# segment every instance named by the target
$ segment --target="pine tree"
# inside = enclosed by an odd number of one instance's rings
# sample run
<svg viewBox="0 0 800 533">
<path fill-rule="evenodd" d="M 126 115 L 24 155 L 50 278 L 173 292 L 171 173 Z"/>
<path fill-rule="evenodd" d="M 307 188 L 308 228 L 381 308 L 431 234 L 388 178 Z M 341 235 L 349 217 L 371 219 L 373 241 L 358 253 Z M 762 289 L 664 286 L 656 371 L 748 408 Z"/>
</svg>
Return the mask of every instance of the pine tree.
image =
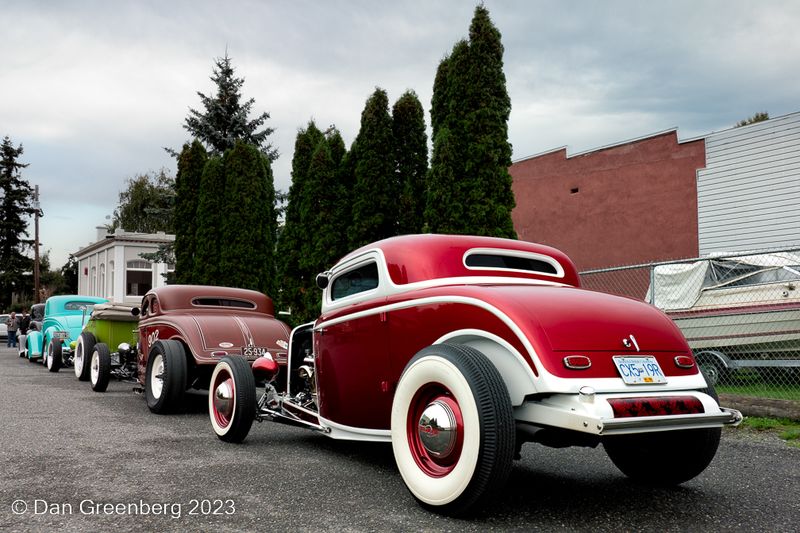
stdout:
<svg viewBox="0 0 800 533">
<path fill-rule="evenodd" d="M 24 251 L 31 246 L 33 241 L 27 238 L 28 216 L 36 212 L 31 203 L 32 193 L 29 183 L 21 177 L 21 170 L 29 165 L 18 161 L 23 152 L 23 146 L 14 147 L 10 138 L 5 136 L 0 147 L 0 208 L 2 215 L 0 219 L 0 309 L 5 309 L 9 307 L 13 293 L 21 289 L 21 280 L 23 273 L 32 269 L 33 261 L 24 255 Z"/>
<path fill-rule="evenodd" d="M 273 162 L 278 156 L 278 152 L 267 140 L 275 129 L 267 127 L 257 132 L 271 116 L 266 111 L 252 120 L 247 119 L 255 102 L 253 98 L 242 102 L 241 90 L 245 79 L 235 77 L 235 70 L 226 52 L 224 57 L 216 59 L 212 70 L 213 74 L 210 78 L 217 87 L 216 95 L 210 97 L 198 91 L 205 113 L 190 108 L 190 113 L 185 121 L 184 128 L 206 145 L 211 152 L 219 156 L 232 147 L 238 139 L 256 146 Z"/>
<path fill-rule="evenodd" d="M 176 190 L 175 211 L 175 272 L 177 282 L 183 284 L 193 283 L 194 265 L 198 222 L 197 215 L 202 174 L 208 158 L 206 151 L 200 142 L 196 140 L 190 145 L 186 143 L 178 159 L 178 167 L 175 183 Z"/>
<path fill-rule="evenodd" d="M 239 141 L 223 157 L 225 191 L 218 204 L 222 213 L 219 236 L 219 270 L 215 284 L 261 291 L 270 293 L 274 279 L 274 254 L 276 219 L 274 208 L 275 195 L 271 170 L 263 155 L 256 147 Z"/>
<path fill-rule="evenodd" d="M 503 71 L 503 50 L 500 33 L 492 23 L 485 7 L 477 6 L 470 27 L 468 42 L 462 41 L 456 44 L 450 56 L 443 61 L 437 73 L 432 102 L 433 154 L 429 180 L 428 204 L 425 213 L 427 230 L 438 232 L 466 233 L 516 238 L 510 213 L 515 204 L 508 167 L 511 162 L 511 147 L 508 142 L 507 125 L 511 107 Z"/>
<path fill-rule="evenodd" d="M 416 94 L 412 91 L 407 91 L 397 100 L 392 111 L 392 125 L 395 148 L 395 160 L 400 194 L 399 201 L 397 234 L 419 233 L 423 229 L 426 188 L 426 176 L 428 168 L 427 136 L 425 131 L 424 110 Z"/>
<path fill-rule="evenodd" d="M 221 205 L 225 195 L 225 172 L 222 156 L 213 156 L 208 159 L 201 175 L 200 190 L 197 212 L 196 253 L 192 278 L 195 284 L 216 285 L 219 278 L 220 268 L 219 260 L 221 232 L 220 230 L 223 216 Z"/>
<path fill-rule="evenodd" d="M 361 117 L 361 126 L 355 142 L 358 150 L 358 155 L 355 165 L 355 178 L 353 202 L 352 223 L 350 227 L 350 245 L 354 248 L 397 234 L 397 198 L 399 194 L 399 186 L 394 167 L 394 145 L 392 135 L 392 121 L 389 112 L 388 96 L 383 89 L 378 88 L 367 101 Z"/>
</svg>

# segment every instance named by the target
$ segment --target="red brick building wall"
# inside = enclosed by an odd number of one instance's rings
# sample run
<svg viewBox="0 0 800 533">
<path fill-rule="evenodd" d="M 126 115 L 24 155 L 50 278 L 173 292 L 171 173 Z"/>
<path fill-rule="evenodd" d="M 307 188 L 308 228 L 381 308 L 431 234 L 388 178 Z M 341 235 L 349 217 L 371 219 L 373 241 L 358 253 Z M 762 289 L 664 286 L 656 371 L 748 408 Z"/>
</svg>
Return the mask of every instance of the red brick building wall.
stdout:
<svg viewBox="0 0 800 533">
<path fill-rule="evenodd" d="M 510 168 L 516 201 L 512 216 L 519 239 L 547 244 L 561 249 L 571 257 L 580 271 L 590 269 L 698 256 L 698 222 L 696 171 L 705 167 L 705 139 L 678 143 L 676 130 L 642 139 L 570 157 L 563 149 L 515 162 Z"/>
</svg>

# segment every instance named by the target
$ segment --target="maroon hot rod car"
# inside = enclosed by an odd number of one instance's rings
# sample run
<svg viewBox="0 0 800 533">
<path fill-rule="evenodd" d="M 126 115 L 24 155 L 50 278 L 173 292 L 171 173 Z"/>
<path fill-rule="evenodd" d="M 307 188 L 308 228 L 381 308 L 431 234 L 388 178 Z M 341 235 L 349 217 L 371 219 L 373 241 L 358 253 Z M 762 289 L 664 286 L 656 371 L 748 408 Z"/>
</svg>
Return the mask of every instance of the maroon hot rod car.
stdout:
<svg viewBox="0 0 800 533">
<path fill-rule="evenodd" d="M 419 235 L 390 238 L 354 251 L 317 278 L 323 292 L 321 317 L 292 331 L 287 366 L 267 355 L 250 365 L 239 356 L 223 357 L 212 374 L 208 408 L 213 429 L 222 440 L 240 442 L 247 436 L 253 420 L 271 420 L 312 428 L 333 438 L 391 442 L 398 469 L 411 494 L 425 507 L 458 516 L 499 492 L 524 441 L 554 446 L 603 446 L 618 469 L 634 479 L 659 484 L 678 484 L 693 478 L 705 469 L 716 453 L 722 426 L 742 420 L 738 411 L 719 407 L 716 395 L 698 369 L 689 347 L 675 324 L 657 309 L 643 302 L 580 289 L 577 271 L 568 256 L 550 247 L 512 240 L 465 236 Z M 257 399 L 256 385 L 266 387 Z"/>
<path fill-rule="evenodd" d="M 274 318 L 274 308 L 270 298 L 259 292 L 241 289 L 207 286 L 173 285 L 152 289 L 143 297 L 138 328 L 138 382 L 143 385 L 148 407 L 155 413 L 166 413 L 178 408 L 187 389 L 208 389 L 210 377 L 215 365 L 221 358 L 233 354 L 241 355 L 244 361 L 251 361 L 265 355 L 282 364 L 286 363 L 289 334 L 289 329 L 284 323 Z"/>
</svg>

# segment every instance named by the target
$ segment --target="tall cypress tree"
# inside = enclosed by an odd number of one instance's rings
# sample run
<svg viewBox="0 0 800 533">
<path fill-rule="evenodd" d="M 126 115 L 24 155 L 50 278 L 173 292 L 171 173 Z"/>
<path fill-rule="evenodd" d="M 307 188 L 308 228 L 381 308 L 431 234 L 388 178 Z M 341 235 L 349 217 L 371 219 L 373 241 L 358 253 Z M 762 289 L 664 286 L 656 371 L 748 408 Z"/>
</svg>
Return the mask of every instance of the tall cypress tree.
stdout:
<svg viewBox="0 0 800 533">
<path fill-rule="evenodd" d="M 449 56 L 442 60 L 436 73 L 432 103 L 431 116 L 433 139 L 433 150 L 431 164 L 428 175 L 428 185 L 424 218 L 425 222 L 424 231 L 436 233 L 472 233 L 466 229 L 464 212 L 470 208 L 465 205 L 460 193 L 465 179 L 465 159 L 463 142 L 459 137 L 462 117 L 459 95 L 465 91 L 464 83 L 470 83 L 462 73 L 468 66 L 469 44 L 465 39 L 457 42 Z"/>
<path fill-rule="evenodd" d="M 197 215 L 203 170 L 208 159 L 207 152 L 199 141 L 195 140 L 191 145 L 185 144 L 178 160 L 178 167 L 175 184 L 176 189 L 175 210 L 175 259 L 176 279 L 178 283 L 185 284 L 193 283 L 194 263 L 197 246 L 196 242 L 198 222 Z"/>
<path fill-rule="evenodd" d="M 30 186 L 21 176 L 21 170 L 29 165 L 19 161 L 19 157 L 23 154 L 22 144 L 15 148 L 10 138 L 5 136 L 0 147 L 0 209 L 2 213 L 0 217 L 0 309 L 6 309 L 10 305 L 12 294 L 20 289 L 20 283 L 23 273 L 32 269 L 32 260 L 24 255 L 24 250 L 32 245 L 32 240 L 26 238 L 28 224 L 27 217 L 35 211 L 31 203 L 32 194 Z"/>
<path fill-rule="evenodd" d="M 339 235 L 337 245 L 331 249 L 330 259 L 318 265 L 318 273 L 330 267 L 340 258 L 350 251 L 349 243 L 342 236 L 347 234 L 352 218 L 352 201 L 354 182 L 354 170 L 355 162 L 354 151 L 348 154 L 340 132 L 335 128 L 326 134 L 326 139 L 335 168 L 333 183 L 326 190 L 328 200 L 336 207 L 330 210 L 330 228 Z"/>
<path fill-rule="evenodd" d="M 310 162 L 306 192 L 307 199 L 316 216 L 310 219 L 308 227 L 313 238 L 308 241 L 310 245 L 307 252 L 305 266 L 312 277 L 330 267 L 341 257 L 349 251 L 347 243 L 341 238 L 347 232 L 350 222 L 347 195 L 344 185 L 339 179 L 337 158 L 342 157 L 341 150 L 343 142 L 338 131 L 329 129 L 324 140 L 318 144 Z"/>
<path fill-rule="evenodd" d="M 336 167 L 328 140 L 324 140 L 318 144 L 312 156 L 308 171 L 304 202 L 309 210 L 316 214 L 308 220 L 308 237 L 303 247 L 303 255 L 300 262 L 301 270 L 309 280 L 315 279 L 316 274 L 330 267 L 341 254 L 343 232 L 346 231 L 346 225 L 338 228 L 339 210 L 342 202 L 340 185 L 336 180 Z M 309 286 L 303 293 L 302 308 L 309 320 L 319 313 L 320 301 L 320 292 L 316 286 Z"/>
<path fill-rule="evenodd" d="M 274 204 L 275 193 L 269 164 L 255 146 L 237 140 L 232 149 L 226 152 L 223 159 L 225 190 L 219 202 L 222 212 L 219 243 L 219 263 L 218 284 L 228 286 L 270 292 L 274 278 L 275 213 Z"/>
<path fill-rule="evenodd" d="M 223 215 L 221 205 L 225 196 L 225 172 L 222 156 L 213 156 L 208 159 L 202 173 L 197 212 L 196 253 L 192 277 L 193 283 L 209 285 L 218 285 L 220 271 L 220 251 L 221 227 Z"/>
<path fill-rule="evenodd" d="M 399 187 L 394 167 L 394 145 L 392 133 L 392 121 L 389 112 L 388 96 L 383 89 L 377 88 L 367 101 L 362 113 L 360 129 L 355 141 L 358 149 L 358 155 L 355 165 L 355 177 L 352 222 L 350 229 L 350 243 L 352 247 L 358 247 L 396 234 L 397 202 Z"/>
<path fill-rule="evenodd" d="M 508 167 L 511 162 L 511 147 L 508 142 L 507 125 L 510 112 L 510 101 L 506 88 L 503 70 L 501 35 L 490 19 L 486 7 L 478 6 L 470 26 L 469 41 L 457 42 L 450 56 L 443 61 L 437 73 L 432 102 L 433 154 L 429 180 L 428 204 L 425 212 L 427 229 L 436 232 L 468 233 L 516 238 L 510 213 L 515 204 Z"/>
<path fill-rule="evenodd" d="M 392 112 L 392 124 L 395 153 L 396 170 L 399 184 L 398 221 L 397 234 L 419 233 L 423 229 L 426 188 L 426 177 L 428 166 L 427 136 L 425 131 L 424 110 L 416 94 L 412 91 L 406 91 L 394 105 Z"/>
<path fill-rule="evenodd" d="M 313 154 L 317 146 L 324 138 L 322 133 L 311 120 L 305 130 L 301 130 L 297 133 L 292 164 L 292 183 L 289 190 L 284 226 L 278 241 L 278 273 L 277 280 L 280 291 L 277 297 L 281 310 L 292 311 L 290 319 L 295 326 L 316 316 L 306 313 L 303 294 L 315 290 L 315 280 L 301 269 L 301 258 L 304 252 L 303 248 L 311 237 L 308 227 L 309 221 L 314 215 L 305 202 L 308 171 Z"/>
</svg>

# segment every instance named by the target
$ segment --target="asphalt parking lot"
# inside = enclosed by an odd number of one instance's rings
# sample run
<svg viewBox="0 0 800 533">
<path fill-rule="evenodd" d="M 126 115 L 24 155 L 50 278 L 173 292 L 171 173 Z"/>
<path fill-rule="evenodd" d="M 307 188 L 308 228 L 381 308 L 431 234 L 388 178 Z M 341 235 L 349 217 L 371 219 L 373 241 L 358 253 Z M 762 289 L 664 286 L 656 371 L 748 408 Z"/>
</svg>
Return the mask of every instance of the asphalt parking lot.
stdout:
<svg viewBox="0 0 800 533">
<path fill-rule="evenodd" d="M 78 382 L 70 368 L 55 374 L 17 357 L 14 350 L 0 347 L 0 429 L 0 531 L 326 531 L 680 531 L 796 531 L 800 522 L 800 449 L 789 448 L 781 440 L 727 430 L 715 461 L 700 477 L 674 489 L 657 489 L 635 485 L 619 474 L 601 449 L 553 449 L 527 444 L 497 505 L 468 520 L 453 520 L 422 510 L 408 493 L 396 471 L 390 445 L 341 442 L 300 429 L 268 423 L 255 425 L 244 445 L 223 444 L 212 434 L 203 396 L 192 396 L 183 415 L 153 416 L 131 384 L 112 382 L 107 393 L 95 394 L 87 383 Z"/>
</svg>

